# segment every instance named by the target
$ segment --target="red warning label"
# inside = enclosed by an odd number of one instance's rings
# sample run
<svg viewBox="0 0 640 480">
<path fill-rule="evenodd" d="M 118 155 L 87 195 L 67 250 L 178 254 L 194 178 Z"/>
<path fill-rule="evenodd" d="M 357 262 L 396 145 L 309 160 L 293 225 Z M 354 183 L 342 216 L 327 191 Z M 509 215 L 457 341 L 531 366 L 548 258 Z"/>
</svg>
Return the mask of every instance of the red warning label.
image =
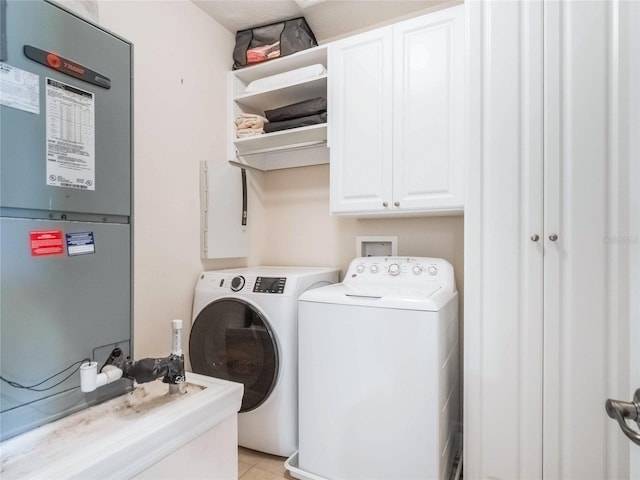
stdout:
<svg viewBox="0 0 640 480">
<path fill-rule="evenodd" d="M 55 231 L 40 231 L 30 232 L 30 241 L 31 255 L 33 256 L 54 255 L 63 253 L 63 238 L 62 231 L 57 230 Z"/>
</svg>

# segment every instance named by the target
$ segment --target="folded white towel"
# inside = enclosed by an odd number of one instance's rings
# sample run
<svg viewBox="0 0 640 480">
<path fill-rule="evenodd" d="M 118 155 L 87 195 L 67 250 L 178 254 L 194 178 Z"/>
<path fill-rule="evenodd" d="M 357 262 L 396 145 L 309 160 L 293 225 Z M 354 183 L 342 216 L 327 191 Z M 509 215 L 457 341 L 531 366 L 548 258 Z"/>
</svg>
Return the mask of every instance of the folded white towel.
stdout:
<svg viewBox="0 0 640 480">
<path fill-rule="evenodd" d="M 237 138 L 242 138 L 254 136 L 263 134 L 265 129 L 261 128 L 244 128 L 242 129 L 237 129 L 236 134 Z"/>
<path fill-rule="evenodd" d="M 250 83 L 245 89 L 245 93 L 250 93 L 268 90 L 292 83 L 300 82 L 307 79 L 311 79 L 326 74 L 326 68 L 321 64 L 315 64 L 309 66 L 270 76 L 258 79 Z"/>
<path fill-rule="evenodd" d="M 254 114 L 243 114 L 235 119 L 235 125 L 237 130 L 244 129 L 259 129 L 263 128 L 265 123 L 268 123 L 268 120 L 262 116 Z"/>
</svg>

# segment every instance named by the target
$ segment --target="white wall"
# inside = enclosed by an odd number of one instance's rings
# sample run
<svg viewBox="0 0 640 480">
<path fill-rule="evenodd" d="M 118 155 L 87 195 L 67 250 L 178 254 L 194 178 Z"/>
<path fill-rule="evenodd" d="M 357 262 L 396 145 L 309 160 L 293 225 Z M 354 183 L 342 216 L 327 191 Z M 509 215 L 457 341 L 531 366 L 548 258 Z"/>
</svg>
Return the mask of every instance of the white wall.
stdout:
<svg viewBox="0 0 640 480">
<path fill-rule="evenodd" d="M 199 161 L 211 159 L 226 160 L 226 115 L 227 73 L 230 68 L 234 37 L 189 1 L 138 1 L 100 0 L 99 5 L 99 24 L 134 43 L 134 351 L 137 358 L 166 355 L 170 348 L 170 320 L 174 318 L 190 320 L 194 285 L 198 274 L 203 268 L 200 258 L 199 227 Z M 190 325 L 188 321 L 184 326 L 187 333 Z"/>
</svg>

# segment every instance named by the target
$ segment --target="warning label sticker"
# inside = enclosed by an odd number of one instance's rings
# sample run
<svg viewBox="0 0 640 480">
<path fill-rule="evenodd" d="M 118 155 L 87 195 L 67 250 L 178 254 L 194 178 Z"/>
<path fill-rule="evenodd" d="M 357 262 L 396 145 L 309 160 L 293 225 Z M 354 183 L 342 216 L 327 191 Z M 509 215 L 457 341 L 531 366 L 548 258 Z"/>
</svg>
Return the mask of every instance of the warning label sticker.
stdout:
<svg viewBox="0 0 640 480">
<path fill-rule="evenodd" d="M 64 250 L 63 245 L 63 238 L 62 231 L 56 230 L 50 230 L 48 231 L 34 231 L 30 232 L 30 241 L 31 255 L 36 256 L 53 255 L 62 254 Z"/>
<path fill-rule="evenodd" d="M 69 256 L 89 254 L 95 254 L 95 245 L 93 232 L 81 232 L 79 233 L 67 233 L 66 235 L 67 251 Z"/>
<path fill-rule="evenodd" d="M 47 136 L 46 151 L 46 185 L 87 190 L 95 190 L 95 103 L 94 94 L 50 78 L 46 78 L 46 132 Z"/>
</svg>

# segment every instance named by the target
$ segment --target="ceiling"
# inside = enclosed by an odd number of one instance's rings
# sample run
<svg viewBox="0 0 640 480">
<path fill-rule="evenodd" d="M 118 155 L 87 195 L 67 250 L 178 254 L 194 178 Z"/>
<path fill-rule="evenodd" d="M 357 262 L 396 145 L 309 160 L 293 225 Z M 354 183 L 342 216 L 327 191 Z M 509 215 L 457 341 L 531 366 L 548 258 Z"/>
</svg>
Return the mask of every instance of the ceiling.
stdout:
<svg viewBox="0 0 640 480">
<path fill-rule="evenodd" d="M 320 44 L 351 34 L 415 15 L 430 9 L 442 8 L 443 4 L 460 3 L 447 0 L 191 0 L 200 8 L 225 28 L 234 34 L 239 30 L 301 16 L 305 17 Z"/>
</svg>

